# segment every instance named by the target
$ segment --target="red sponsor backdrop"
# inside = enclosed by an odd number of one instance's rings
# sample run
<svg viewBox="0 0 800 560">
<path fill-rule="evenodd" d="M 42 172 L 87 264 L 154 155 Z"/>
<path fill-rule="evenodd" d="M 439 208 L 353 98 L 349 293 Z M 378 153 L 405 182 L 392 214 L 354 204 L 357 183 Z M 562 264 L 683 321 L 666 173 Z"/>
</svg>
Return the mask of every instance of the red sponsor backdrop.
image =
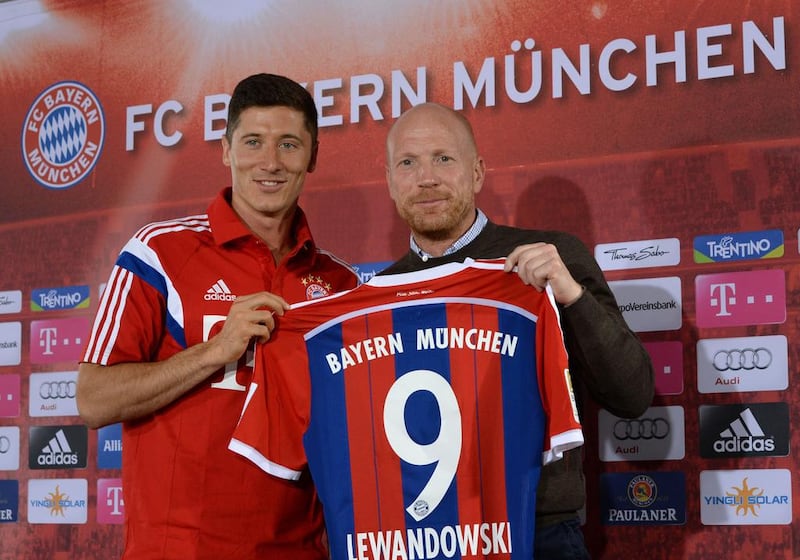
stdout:
<svg viewBox="0 0 800 560">
<path fill-rule="evenodd" d="M 416 100 L 436 101 L 460 108 L 472 121 L 490 172 L 479 202 L 493 219 L 517 226 L 572 230 L 589 245 L 677 237 L 682 251 L 679 265 L 607 272 L 609 280 L 678 276 L 682 286 L 682 327 L 678 330 L 642 333 L 642 340 L 682 342 L 684 365 L 683 392 L 656 397 L 656 406 L 683 406 L 686 422 L 684 460 L 600 462 L 595 410 L 588 413 L 586 535 L 595 557 L 612 559 L 633 553 L 653 558 L 791 558 L 800 556 L 800 538 L 792 525 L 711 526 L 701 524 L 701 470 L 778 468 L 799 471 L 795 457 L 700 458 L 698 408 L 702 404 L 784 401 L 790 403 L 790 422 L 800 398 L 795 381 L 798 357 L 800 265 L 797 234 L 800 221 L 800 91 L 797 5 L 791 0 L 740 2 L 709 0 L 530 2 L 524 0 L 282 3 L 245 1 L 101 2 L 14 0 L 0 4 L 0 78 L 2 85 L 0 244 L 0 291 L 22 291 L 22 310 L 0 317 L 0 322 L 22 322 L 21 363 L 0 367 L 0 375 L 20 376 L 21 413 L 0 419 L 0 426 L 20 426 L 21 453 L 18 470 L 0 470 L 0 480 L 19 480 L 19 521 L 0 524 L 0 558 L 34 559 L 116 557 L 121 550 L 122 527 L 98 522 L 96 480 L 118 477 L 119 471 L 98 468 L 92 432 L 87 469 L 28 470 L 28 427 L 79 422 L 75 417 L 31 418 L 27 412 L 30 373 L 75 369 L 74 362 L 37 362 L 31 326 L 37 320 L 91 317 L 101 285 L 125 239 L 143 222 L 201 211 L 220 187 L 229 183 L 218 140 L 224 121 L 225 96 L 242 76 L 263 71 L 285 74 L 309 85 L 321 110 L 321 155 L 301 200 L 321 244 L 354 264 L 390 260 L 404 253 L 408 237 L 387 196 L 383 169 L 384 137 L 395 116 Z M 788 337 L 789 387 L 782 391 L 700 395 L 697 390 L 695 345 L 700 339 L 778 334 Z M 705 274 L 768 269 L 785 270 L 787 319 L 780 324 L 698 328 L 695 316 L 695 276 Z M 680 471 L 686 472 L 686 524 L 678 526 L 607 526 L 599 502 L 599 472 Z M 94 96 L 52 101 L 68 105 L 63 118 L 83 118 L 96 149 L 80 154 L 80 165 L 53 176 L 41 164 L 65 156 L 32 154 L 47 101 L 42 95 L 60 83 L 66 97 L 83 87 Z M 61 525 L 28 523 L 27 483 L 33 478 L 86 478 L 89 482 L 87 523 Z M 766 230 L 783 231 L 785 254 L 777 259 L 695 264 L 691 247 L 696 236 Z M 39 313 L 29 310 L 32 289 L 89 284 L 92 301 L 89 309 Z M 791 450 L 800 442 L 790 426 Z M 793 505 L 799 493 L 786 488 Z"/>
</svg>

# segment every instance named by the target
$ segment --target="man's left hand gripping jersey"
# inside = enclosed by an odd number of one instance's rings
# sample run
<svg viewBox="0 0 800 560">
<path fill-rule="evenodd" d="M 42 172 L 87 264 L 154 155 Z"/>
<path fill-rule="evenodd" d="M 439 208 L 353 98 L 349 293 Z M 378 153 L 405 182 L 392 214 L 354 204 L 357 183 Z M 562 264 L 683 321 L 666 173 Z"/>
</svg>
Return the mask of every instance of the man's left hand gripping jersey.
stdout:
<svg viewBox="0 0 800 560">
<path fill-rule="evenodd" d="M 377 277 L 351 291 L 294 306 L 280 319 L 271 341 L 258 349 L 253 381 L 230 447 L 270 474 L 296 480 L 308 465 L 323 503 L 332 559 L 402 558 L 532 558 L 536 489 L 542 464 L 560 458 L 564 451 L 584 443 L 574 401 L 558 314 L 550 291 L 540 292 L 523 284 L 516 274 L 504 273 L 501 261 L 468 261 L 412 273 Z"/>
</svg>

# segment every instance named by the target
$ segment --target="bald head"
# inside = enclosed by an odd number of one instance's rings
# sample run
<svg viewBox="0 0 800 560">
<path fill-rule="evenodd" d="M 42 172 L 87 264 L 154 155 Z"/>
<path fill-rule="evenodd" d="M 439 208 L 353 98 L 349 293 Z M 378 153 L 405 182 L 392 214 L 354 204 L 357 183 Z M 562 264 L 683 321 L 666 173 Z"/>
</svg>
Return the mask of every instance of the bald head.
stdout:
<svg viewBox="0 0 800 560">
<path fill-rule="evenodd" d="M 425 103 L 415 106 L 405 112 L 395 121 L 388 134 L 386 143 L 387 153 L 387 163 L 391 165 L 391 156 L 397 136 L 411 131 L 433 127 L 440 127 L 453 131 L 464 149 L 472 156 L 477 156 L 477 148 L 471 124 L 463 115 L 448 107 L 437 103 Z"/>
</svg>

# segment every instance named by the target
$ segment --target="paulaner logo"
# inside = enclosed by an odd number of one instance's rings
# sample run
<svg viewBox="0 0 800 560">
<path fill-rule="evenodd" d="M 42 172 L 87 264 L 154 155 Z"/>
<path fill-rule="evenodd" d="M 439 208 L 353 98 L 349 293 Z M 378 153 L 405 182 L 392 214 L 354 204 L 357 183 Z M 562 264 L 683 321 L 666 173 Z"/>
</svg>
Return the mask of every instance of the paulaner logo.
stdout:
<svg viewBox="0 0 800 560">
<path fill-rule="evenodd" d="M 105 123 L 101 105 L 92 91 L 79 82 L 61 82 L 51 86 L 40 94 L 31 106 L 25 118 L 22 133 L 22 156 L 28 171 L 35 180 L 47 188 L 62 189 L 71 187 L 83 180 L 91 172 L 98 160 L 103 147 Z"/>
</svg>

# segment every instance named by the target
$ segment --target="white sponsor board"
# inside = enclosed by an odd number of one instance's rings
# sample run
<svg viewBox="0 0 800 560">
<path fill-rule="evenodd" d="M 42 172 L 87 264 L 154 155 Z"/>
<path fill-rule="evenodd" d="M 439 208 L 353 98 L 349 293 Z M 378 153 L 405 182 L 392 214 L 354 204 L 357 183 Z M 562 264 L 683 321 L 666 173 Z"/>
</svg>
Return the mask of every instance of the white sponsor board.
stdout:
<svg viewBox="0 0 800 560">
<path fill-rule="evenodd" d="M 701 521 L 705 525 L 786 525 L 792 523 L 792 501 L 791 472 L 785 469 L 753 469 L 751 470 L 717 470 L 701 471 L 700 478 Z"/>
<path fill-rule="evenodd" d="M 598 412 L 599 457 L 603 462 L 661 460 L 679 460 L 685 457 L 685 444 L 684 409 L 680 406 L 665 406 L 663 407 L 651 407 L 640 417 L 633 419 L 620 418 L 603 409 Z"/>
<path fill-rule="evenodd" d="M 682 323 L 682 295 L 680 277 L 661 277 L 657 278 L 613 281 L 609 284 L 624 318 L 631 329 L 636 332 L 668 331 L 681 329 Z"/>
<path fill-rule="evenodd" d="M 786 337 L 782 335 L 705 339 L 697 342 L 697 383 L 699 393 L 728 393 L 773 390 L 784 390 L 788 388 L 788 346 Z"/>
</svg>

